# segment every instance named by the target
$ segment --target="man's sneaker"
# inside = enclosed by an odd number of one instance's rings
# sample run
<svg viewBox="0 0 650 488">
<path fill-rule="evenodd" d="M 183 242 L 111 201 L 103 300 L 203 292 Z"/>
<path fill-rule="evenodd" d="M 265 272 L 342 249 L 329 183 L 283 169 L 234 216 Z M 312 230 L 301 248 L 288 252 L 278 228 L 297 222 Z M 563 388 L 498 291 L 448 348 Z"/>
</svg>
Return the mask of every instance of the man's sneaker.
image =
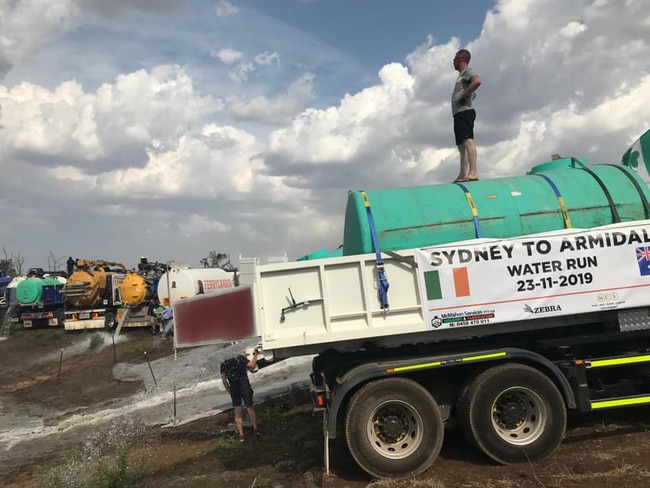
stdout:
<svg viewBox="0 0 650 488">
<path fill-rule="evenodd" d="M 255 437 L 260 438 L 261 436 L 261 435 L 260 431 L 256 429 L 254 432 Z"/>
<path fill-rule="evenodd" d="M 244 435 L 240 435 L 239 438 L 239 442 L 244 442 L 245 440 L 245 439 Z"/>
</svg>

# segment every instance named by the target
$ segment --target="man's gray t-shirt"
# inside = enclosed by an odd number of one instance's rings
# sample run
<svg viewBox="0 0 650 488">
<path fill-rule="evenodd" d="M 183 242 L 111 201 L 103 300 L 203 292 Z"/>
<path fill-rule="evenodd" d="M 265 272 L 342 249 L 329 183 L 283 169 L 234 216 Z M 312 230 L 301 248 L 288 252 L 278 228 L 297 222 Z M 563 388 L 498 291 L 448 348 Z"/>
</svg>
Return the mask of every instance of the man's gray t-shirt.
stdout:
<svg viewBox="0 0 650 488">
<path fill-rule="evenodd" d="M 462 111 L 472 109 L 472 95 L 466 97 L 460 101 L 457 100 L 458 95 L 464 90 L 466 89 L 470 82 L 470 79 L 477 74 L 469 67 L 459 73 L 456 83 L 455 83 L 452 95 L 451 102 L 452 116 Z"/>
</svg>

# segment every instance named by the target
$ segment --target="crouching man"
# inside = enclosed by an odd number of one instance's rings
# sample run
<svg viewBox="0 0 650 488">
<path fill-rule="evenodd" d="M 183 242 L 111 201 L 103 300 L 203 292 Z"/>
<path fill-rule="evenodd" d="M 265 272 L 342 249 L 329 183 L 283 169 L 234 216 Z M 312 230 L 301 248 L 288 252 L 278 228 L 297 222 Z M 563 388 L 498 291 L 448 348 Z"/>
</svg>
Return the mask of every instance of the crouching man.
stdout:
<svg viewBox="0 0 650 488">
<path fill-rule="evenodd" d="M 258 352 L 256 349 L 250 362 L 247 357 L 241 354 L 225 360 L 221 364 L 220 369 L 221 379 L 225 388 L 230 394 L 235 413 L 235 422 L 240 441 L 244 442 L 243 421 L 243 406 L 245 406 L 250 420 L 253 426 L 255 436 L 260 437 L 253 400 L 253 391 L 248 376 L 248 371 L 253 369 L 257 366 Z"/>
</svg>

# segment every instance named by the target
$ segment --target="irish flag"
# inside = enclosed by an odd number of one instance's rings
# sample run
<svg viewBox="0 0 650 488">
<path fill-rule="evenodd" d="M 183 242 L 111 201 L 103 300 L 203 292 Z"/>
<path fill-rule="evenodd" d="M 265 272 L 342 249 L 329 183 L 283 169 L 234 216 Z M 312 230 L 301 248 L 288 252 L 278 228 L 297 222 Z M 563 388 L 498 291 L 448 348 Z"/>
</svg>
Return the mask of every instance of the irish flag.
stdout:
<svg viewBox="0 0 650 488">
<path fill-rule="evenodd" d="M 467 267 L 460 267 L 442 272 L 437 270 L 424 272 L 424 278 L 427 300 L 436 300 L 444 298 L 459 297 L 466 297 L 470 295 L 470 290 Z"/>
<path fill-rule="evenodd" d="M 649 129 L 635 141 L 622 157 L 622 164 L 629 167 L 638 173 L 641 178 L 647 183 L 650 182 L 650 129 Z"/>
</svg>

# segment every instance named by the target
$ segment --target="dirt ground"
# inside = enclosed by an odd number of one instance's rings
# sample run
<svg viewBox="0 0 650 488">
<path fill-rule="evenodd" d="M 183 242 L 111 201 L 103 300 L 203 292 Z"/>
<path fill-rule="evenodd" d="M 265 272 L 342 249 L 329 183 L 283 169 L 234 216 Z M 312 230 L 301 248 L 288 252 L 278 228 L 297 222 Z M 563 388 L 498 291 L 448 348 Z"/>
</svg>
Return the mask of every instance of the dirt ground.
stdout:
<svg viewBox="0 0 650 488">
<path fill-rule="evenodd" d="M 326 476 L 323 466 L 323 443 L 321 419 L 313 414 L 307 392 L 293 391 L 285 396 L 266 401 L 257 407 L 263 438 L 237 442 L 228 427 L 232 420 L 230 413 L 221 413 L 177 427 L 131 428 L 122 432 L 119 425 L 98 426 L 75 436 L 54 434 L 17 458 L 0 452 L 0 486 L 15 488 L 47 486 L 90 486 L 74 479 L 96 469 L 97 460 L 105 466 L 127 459 L 129 468 L 139 472 L 134 481 L 124 480 L 112 486 L 171 487 L 309 487 L 358 488 L 370 485 L 378 488 L 410 486 L 435 488 L 566 487 L 621 488 L 650 486 L 650 412 L 647 407 L 617 410 L 606 414 L 571 416 L 565 441 L 550 459 L 539 463 L 511 466 L 496 465 L 468 444 L 457 431 L 448 429 L 441 455 L 432 468 L 417 478 L 398 481 L 373 481 L 353 463 L 341 439 L 331 445 L 331 473 Z M 143 386 L 138 383 L 120 383 L 112 377 L 114 362 L 139 363 L 173 354 L 171 340 L 163 340 L 144 330 L 127 331 L 128 341 L 98 349 L 89 348 L 69 358 L 60 354 L 87 333 L 67 334 L 60 330 L 19 330 L 0 343 L 0 394 L 4 409 L 39 408 L 48 419 L 61 419 L 74 413 L 96 411 L 137 393 Z"/>
</svg>

